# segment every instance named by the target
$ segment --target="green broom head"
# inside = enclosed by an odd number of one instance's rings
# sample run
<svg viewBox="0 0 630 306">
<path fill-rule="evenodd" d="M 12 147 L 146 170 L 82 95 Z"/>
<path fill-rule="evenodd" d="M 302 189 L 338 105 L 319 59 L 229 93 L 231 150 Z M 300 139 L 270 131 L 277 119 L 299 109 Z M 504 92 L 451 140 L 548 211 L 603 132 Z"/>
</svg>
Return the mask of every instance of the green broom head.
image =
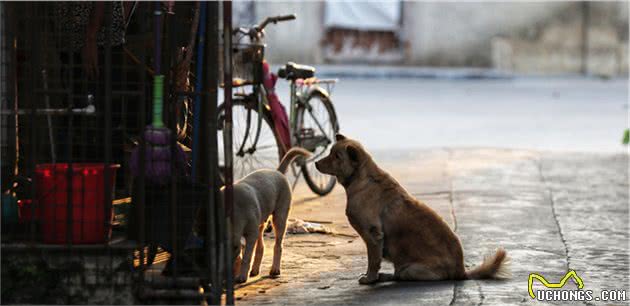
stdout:
<svg viewBox="0 0 630 306">
<path fill-rule="evenodd" d="M 131 170 L 134 176 L 139 176 L 143 174 L 140 171 L 140 161 L 142 157 L 147 163 L 144 172 L 148 183 L 162 185 L 168 183 L 172 175 L 172 164 L 175 163 L 176 169 L 178 175 L 186 175 L 187 169 L 187 157 L 180 145 L 176 144 L 174 155 L 171 146 L 173 140 L 171 131 L 165 127 L 162 119 L 163 107 L 163 93 L 164 75 L 158 75 L 154 77 L 153 98 L 153 120 L 151 126 L 147 127 L 143 134 L 146 144 L 144 157 L 140 156 L 140 150 L 137 148 L 132 152 L 130 164 Z"/>
</svg>

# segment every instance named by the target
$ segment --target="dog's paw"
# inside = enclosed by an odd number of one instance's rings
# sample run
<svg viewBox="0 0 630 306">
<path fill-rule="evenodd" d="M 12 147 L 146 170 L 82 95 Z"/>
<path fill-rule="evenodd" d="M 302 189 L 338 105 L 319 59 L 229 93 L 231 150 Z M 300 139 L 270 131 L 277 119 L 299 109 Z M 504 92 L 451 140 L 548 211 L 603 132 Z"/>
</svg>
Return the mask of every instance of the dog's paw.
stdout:
<svg viewBox="0 0 630 306">
<path fill-rule="evenodd" d="M 258 275 L 259 274 L 259 270 L 257 269 L 252 269 L 249 275 L 251 276 L 249 277 L 253 277 Z"/>
<path fill-rule="evenodd" d="M 248 279 L 246 275 L 245 276 L 241 275 L 237 275 L 239 276 L 236 276 L 234 280 L 235 282 L 235 283 L 239 284 L 241 283 L 245 283 L 247 280 Z"/>
<path fill-rule="evenodd" d="M 272 267 L 269 273 L 270 276 L 275 277 L 279 276 L 280 274 L 280 270 L 281 269 L 277 268 Z"/>
<path fill-rule="evenodd" d="M 377 282 L 379 280 L 378 275 L 375 277 L 370 277 L 366 275 L 363 275 L 359 280 L 359 284 L 366 285 L 373 284 Z"/>
<path fill-rule="evenodd" d="M 381 282 L 385 282 L 394 281 L 395 279 L 395 278 L 394 274 L 384 273 L 379 273 L 378 277 L 378 281 Z"/>
</svg>

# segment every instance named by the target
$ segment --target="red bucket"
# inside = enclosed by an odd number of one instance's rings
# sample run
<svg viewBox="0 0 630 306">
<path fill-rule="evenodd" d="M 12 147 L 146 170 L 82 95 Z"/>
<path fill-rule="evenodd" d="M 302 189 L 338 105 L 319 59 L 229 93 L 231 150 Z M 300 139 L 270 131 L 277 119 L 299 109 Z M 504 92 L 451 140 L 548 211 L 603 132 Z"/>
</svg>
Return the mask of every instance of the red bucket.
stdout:
<svg viewBox="0 0 630 306">
<path fill-rule="evenodd" d="M 105 165 L 94 163 L 72 163 L 71 186 L 69 186 L 69 175 L 68 170 L 69 164 L 58 163 L 56 164 L 40 164 L 36 166 L 36 197 L 42 210 L 42 239 L 44 243 L 59 244 L 67 243 L 68 215 L 68 205 L 71 204 L 71 243 L 76 244 L 88 244 L 103 243 L 109 240 L 111 233 L 112 210 L 111 203 L 105 203 L 105 194 L 112 194 L 116 175 L 116 169 L 121 166 L 117 164 L 109 164 L 109 180 L 105 183 Z M 68 202 L 68 193 L 72 194 L 71 203 Z"/>
</svg>

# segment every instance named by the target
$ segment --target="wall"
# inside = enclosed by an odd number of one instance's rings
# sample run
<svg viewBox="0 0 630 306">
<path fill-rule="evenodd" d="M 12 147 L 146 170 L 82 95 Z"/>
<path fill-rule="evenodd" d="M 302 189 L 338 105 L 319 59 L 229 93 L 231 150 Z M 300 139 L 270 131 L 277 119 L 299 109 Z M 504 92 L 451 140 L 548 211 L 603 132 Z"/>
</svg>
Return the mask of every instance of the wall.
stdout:
<svg viewBox="0 0 630 306">
<path fill-rule="evenodd" d="M 627 48 L 628 44 L 628 2 L 604 2 L 592 3 L 575 2 L 555 16 L 532 28 L 532 34 L 526 35 L 518 32 L 512 35 L 496 36 L 492 42 L 492 55 L 493 67 L 501 70 L 535 74 L 584 73 L 606 77 L 627 74 L 628 62 Z"/>
<path fill-rule="evenodd" d="M 527 72 L 533 69 L 543 72 L 579 72 L 581 65 L 581 42 L 582 2 L 509 2 L 505 3 L 489 2 L 421 2 L 405 1 L 403 5 L 403 26 L 401 36 L 406 43 L 404 64 L 427 66 L 454 66 L 497 67 L 499 62 L 507 62 L 510 70 Z M 267 31 L 268 57 L 276 65 L 289 60 L 311 64 L 323 63 L 320 42 L 324 34 L 323 19 L 325 1 L 308 2 L 255 2 L 255 14 L 257 19 L 270 15 L 297 13 L 298 20 L 269 27 Z M 628 20 L 628 2 L 590 2 L 589 51 L 593 59 L 589 65 L 606 65 L 614 68 L 606 69 L 617 72 L 628 70 L 622 67 L 627 62 Z M 572 45 L 557 52 L 555 44 Z M 521 48 L 517 53 L 510 53 L 510 49 Z"/>
<path fill-rule="evenodd" d="M 320 41 L 323 34 L 323 2 L 317 1 L 297 1 L 293 2 L 256 2 L 255 11 L 257 22 L 268 16 L 296 14 L 298 19 L 292 21 L 282 22 L 275 25 L 272 24 L 266 27 L 266 44 L 267 42 L 266 54 L 269 61 L 273 64 L 281 64 L 287 61 L 292 61 L 306 63 L 322 63 L 321 54 Z"/>
<path fill-rule="evenodd" d="M 497 35 L 514 33 L 553 17 L 560 11 L 570 7 L 571 3 L 538 2 L 534 3 L 466 3 L 406 2 L 404 12 L 404 36 L 409 42 L 410 46 L 408 61 L 414 64 L 437 66 L 489 66 L 491 62 L 491 38 Z"/>
<path fill-rule="evenodd" d="M 47 250 L 31 248 L 2 248 L 2 297 L 1 304 L 78 304 L 91 305 L 95 304 L 114 305 L 128 305 L 138 303 L 134 293 L 138 290 L 137 281 L 131 271 L 128 252 L 117 252 L 100 250 L 96 251 L 90 251 L 73 249 L 71 257 L 66 249 L 60 248 Z"/>
</svg>

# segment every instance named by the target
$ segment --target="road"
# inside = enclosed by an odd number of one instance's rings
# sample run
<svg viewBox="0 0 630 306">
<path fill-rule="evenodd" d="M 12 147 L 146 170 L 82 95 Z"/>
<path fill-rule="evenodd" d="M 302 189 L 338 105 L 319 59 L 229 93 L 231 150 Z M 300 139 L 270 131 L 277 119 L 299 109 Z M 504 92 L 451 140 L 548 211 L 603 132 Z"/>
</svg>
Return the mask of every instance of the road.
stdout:
<svg viewBox="0 0 630 306">
<path fill-rule="evenodd" d="M 256 279 L 236 291 L 237 301 L 242 304 L 401 305 L 511 305 L 533 302 L 528 294 L 528 277 L 530 273 L 539 273 L 551 282 L 557 282 L 570 270 L 575 270 L 584 281 L 584 290 L 592 290 L 597 297 L 603 289 L 629 289 L 628 167 L 628 154 L 558 153 L 527 150 L 491 149 L 429 149 L 425 150 L 378 150 L 374 152 L 375 159 L 415 196 L 436 210 L 450 225 L 462 242 L 466 267 L 475 266 L 498 246 L 504 246 L 511 257 L 512 278 L 504 281 L 493 280 L 386 283 L 370 286 L 358 285 L 358 279 L 368 265 L 363 242 L 349 226 L 345 216 L 345 192 L 339 185 L 326 197 L 316 198 L 301 184 L 295 192 L 291 218 L 326 221 L 328 226 L 341 235 L 306 234 L 286 236 L 281 275 L 278 279 Z M 261 273 L 269 270 L 274 240 L 269 236 L 264 240 L 267 247 Z M 563 290 L 575 290 L 575 284 L 570 281 Z M 391 264 L 383 264 L 383 271 L 392 272 Z M 626 302 L 607 302 L 606 305 L 622 305 Z M 545 289 L 537 281 L 532 289 Z M 593 300 L 585 305 L 605 305 Z"/>
<path fill-rule="evenodd" d="M 341 131 L 363 141 L 366 146 L 372 149 L 391 149 L 465 147 L 517 148 L 562 151 L 617 152 L 624 150 L 620 143 L 623 130 L 628 126 L 628 79 L 606 80 L 576 77 L 551 78 L 518 77 L 509 79 L 470 80 L 401 78 L 397 79 L 341 79 L 334 89 L 333 98 L 341 126 Z M 288 85 L 281 79 L 278 83 L 278 94 L 283 102 L 288 103 Z"/>
<path fill-rule="evenodd" d="M 328 304 L 453 305 L 513 305 L 533 302 L 528 294 L 527 281 L 530 273 L 539 273 L 551 282 L 557 282 L 571 269 L 583 278 L 585 290 L 592 290 L 598 296 L 603 289 L 629 289 L 628 178 L 628 154 L 620 142 L 622 132 L 628 124 L 627 110 L 628 89 L 627 80 L 604 80 L 573 77 L 569 78 L 524 78 L 481 80 L 415 79 L 345 79 L 336 86 L 333 97 L 343 133 L 359 140 L 373 153 L 375 160 L 414 195 L 436 210 L 451 226 L 462 242 L 467 268 L 476 265 L 499 245 L 505 247 L 512 258 L 512 278 L 505 281 L 487 281 L 386 283 L 373 286 L 360 286 L 357 280 L 367 267 L 366 249 L 349 224 L 344 213 L 346 200 L 344 189 L 338 186 L 327 197 L 315 197 L 302 182 L 295 191 L 291 218 L 323 221 L 340 236 L 316 234 L 290 235 L 285 240 L 282 276 L 276 279 L 257 278 L 237 290 L 237 300 L 243 304 Z M 267 249 L 262 270 L 268 269 L 272 253 L 273 238 L 265 237 Z M 286 83 L 278 86 L 280 98 L 288 97 Z M 392 264 L 383 264 L 383 271 L 392 272 Z M 566 289 L 575 289 L 575 283 L 569 282 Z M 543 289 L 539 282 L 533 289 Z M 583 304 L 600 304 L 594 300 Z M 616 305 L 628 302 L 607 303 Z"/>
</svg>

